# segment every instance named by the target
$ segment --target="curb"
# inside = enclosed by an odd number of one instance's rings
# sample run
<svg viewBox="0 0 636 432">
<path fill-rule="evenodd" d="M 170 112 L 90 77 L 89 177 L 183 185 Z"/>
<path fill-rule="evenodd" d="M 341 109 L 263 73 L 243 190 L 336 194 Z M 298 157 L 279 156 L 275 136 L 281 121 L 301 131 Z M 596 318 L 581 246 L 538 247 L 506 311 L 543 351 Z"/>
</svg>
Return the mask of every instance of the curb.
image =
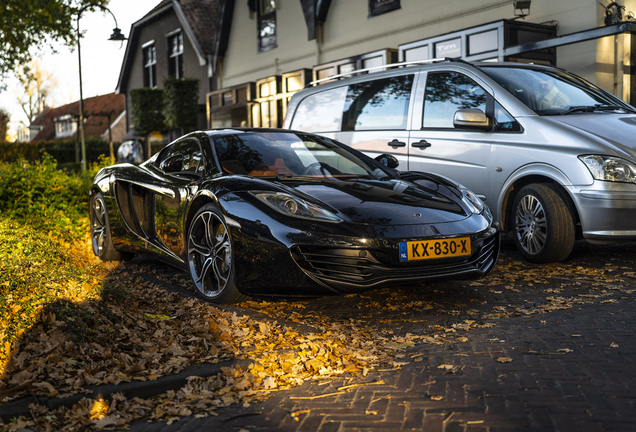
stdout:
<svg viewBox="0 0 636 432">
<path fill-rule="evenodd" d="M 12 419 L 20 416 L 31 417 L 29 405 L 33 403 L 47 406 L 51 410 L 64 406 L 69 408 L 84 398 L 108 398 L 115 393 L 122 393 L 128 397 L 148 398 L 165 392 L 169 390 L 177 390 L 187 384 L 187 378 L 192 376 L 207 377 L 220 373 L 222 367 L 232 367 L 239 366 L 245 370 L 252 361 L 248 360 L 231 360 L 226 362 L 212 363 L 205 363 L 189 366 L 177 374 L 164 376 L 152 381 L 134 381 L 117 384 L 110 384 L 96 385 L 83 387 L 91 393 L 80 393 L 67 398 L 38 398 L 34 396 L 30 396 L 16 400 L 0 406 L 0 419 L 6 423 Z"/>
</svg>

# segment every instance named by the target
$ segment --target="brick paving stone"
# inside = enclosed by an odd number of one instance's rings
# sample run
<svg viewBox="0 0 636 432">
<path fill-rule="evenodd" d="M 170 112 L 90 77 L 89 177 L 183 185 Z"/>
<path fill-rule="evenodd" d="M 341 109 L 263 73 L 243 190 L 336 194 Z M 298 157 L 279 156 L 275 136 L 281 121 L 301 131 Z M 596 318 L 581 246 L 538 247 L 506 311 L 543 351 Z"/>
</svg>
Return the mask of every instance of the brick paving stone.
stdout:
<svg viewBox="0 0 636 432">
<path fill-rule="evenodd" d="M 327 421 L 323 421 L 322 425 L 321 426 L 318 431 L 319 432 L 338 432 L 340 429 L 341 424 L 337 422 Z"/>
<path fill-rule="evenodd" d="M 424 414 L 424 410 L 419 408 L 408 408 L 403 419 L 402 428 L 405 429 L 418 429 L 418 430 L 422 429 L 423 425 Z"/>
<path fill-rule="evenodd" d="M 474 287 L 463 281 L 432 283 L 429 288 L 403 288 L 414 296 L 439 305 L 439 310 L 394 312 L 389 310 L 358 309 L 354 299 L 343 297 L 310 300 L 302 313 L 309 325 L 314 312 L 335 320 L 361 320 L 361 315 L 373 317 L 363 322 L 379 331 L 390 330 L 394 335 L 425 334 L 433 324 L 447 326 L 474 318 L 480 320 L 496 306 L 524 306 L 529 311 L 536 302 L 547 304 L 545 286 L 562 290 L 554 296 L 581 299 L 588 302 L 565 310 L 486 321 L 495 326 L 456 333 L 469 339 L 467 343 L 446 343 L 442 345 L 419 345 L 404 352 L 402 360 L 410 363 L 394 371 L 371 371 L 367 377 L 338 378 L 323 387 L 311 382 L 290 390 L 273 393 L 270 398 L 249 408 L 264 415 L 237 419 L 225 423 L 220 419 L 245 411 L 239 406 L 218 410 L 219 418 L 189 419 L 179 423 L 184 431 L 194 431 L 202 424 L 201 431 L 238 431 L 241 427 L 249 431 L 298 431 L 341 432 L 417 430 L 446 432 L 458 430 L 487 432 L 510 431 L 607 432 L 636 430 L 636 337 L 636 294 L 612 290 L 610 286 L 636 287 L 636 277 L 606 285 L 607 296 L 598 298 L 578 296 L 601 293 L 583 273 L 576 277 L 550 277 L 548 285 L 521 282 L 522 293 L 485 285 Z M 573 256 L 555 268 L 593 267 L 603 269 L 608 262 L 630 269 L 636 258 L 636 243 L 623 247 L 592 247 L 576 244 Z M 310 396 L 334 392 L 343 385 L 368 383 L 381 380 L 386 384 L 356 387 L 339 396 L 313 400 L 289 399 L 298 396 Z M 130 428 L 137 432 L 169 432 L 166 423 L 138 423 Z M 311 409 L 310 413 L 296 423 L 289 414 L 292 410 Z M 436 367 L 442 364 L 460 365 L 464 368 L 451 375 Z M 504 247 L 503 259 L 511 262 L 515 253 Z M 518 266 L 532 271 L 540 267 L 519 262 Z M 498 357 L 513 357 L 513 363 L 498 363 Z M 385 294 L 372 291 L 367 296 L 375 300 Z M 467 308 L 478 311 L 469 316 L 461 311 Z M 410 358 L 418 353 L 422 361 L 415 363 Z M 448 315 L 449 310 L 460 310 L 460 316 Z M 599 303 L 605 299 L 616 299 L 618 303 Z M 430 395 L 444 397 L 439 401 L 432 401 Z M 574 352 L 558 352 L 566 347 Z M 610 348 L 613 341 L 619 348 Z M 405 318 L 413 322 L 400 322 Z"/>
<path fill-rule="evenodd" d="M 385 411 L 384 420 L 388 422 L 394 422 L 403 423 L 405 418 L 406 412 L 406 406 L 400 405 L 390 404 L 390 400 L 386 400 L 386 407 Z M 371 408 L 371 409 L 375 410 L 375 407 Z"/>
</svg>

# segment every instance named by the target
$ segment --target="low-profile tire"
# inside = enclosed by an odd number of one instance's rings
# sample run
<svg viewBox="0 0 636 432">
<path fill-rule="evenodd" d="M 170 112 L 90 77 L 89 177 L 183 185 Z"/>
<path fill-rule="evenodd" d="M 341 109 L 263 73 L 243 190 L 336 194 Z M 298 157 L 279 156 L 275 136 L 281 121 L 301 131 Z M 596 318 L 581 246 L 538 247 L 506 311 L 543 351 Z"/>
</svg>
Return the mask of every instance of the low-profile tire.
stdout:
<svg viewBox="0 0 636 432">
<path fill-rule="evenodd" d="M 566 202 L 554 187 L 549 184 L 531 184 L 522 188 L 514 199 L 511 214 L 511 218 L 513 225 L 513 236 L 516 247 L 528 261 L 539 263 L 558 262 L 563 260 L 569 256 L 573 248 L 575 240 L 575 230 L 573 218 Z"/>
<path fill-rule="evenodd" d="M 196 294 L 204 300 L 216 303 L 234 303 L 246 300 L 248 297 L 240 293 L 235 284 L 235 267 L 233 249 L 229 231 L 222 215 L 213 204 L 207 204 L 198 210 L 188 228 L 187 241 L 187 251 L 188 269 L 194 285 Z"/>
<path fill-rule="evenodd" d="M 112 240 L 107 210 L 103 196 L 100 191 L 92 195 L 90 199 L 90 220 L 91 230 L 92 248 L 95 255 L 103 261 L 119 261 L 132 258 L 132 254 L 127 254 L 121 253 L 115 249 Z"/>
</svg>

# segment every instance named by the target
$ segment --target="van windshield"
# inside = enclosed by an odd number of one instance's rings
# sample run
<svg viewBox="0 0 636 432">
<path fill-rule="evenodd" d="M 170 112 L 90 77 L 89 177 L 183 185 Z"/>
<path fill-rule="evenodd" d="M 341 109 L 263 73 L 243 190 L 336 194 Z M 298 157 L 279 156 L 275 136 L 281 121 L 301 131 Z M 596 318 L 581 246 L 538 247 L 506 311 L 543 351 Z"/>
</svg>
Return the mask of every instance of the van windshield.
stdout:
<svg viewBox="0 0 636 432">
<path fill-rule="evenodd" d="M 523 103 L 539 115 L 559 115 L 582 112 L 613 111 L 617 110 L 634 112 L 634 108 L 598 87 L 576 76 L 560 70 L 536 69 L 509 67 L 484 66 L 480 69 Z"/>
</svg>

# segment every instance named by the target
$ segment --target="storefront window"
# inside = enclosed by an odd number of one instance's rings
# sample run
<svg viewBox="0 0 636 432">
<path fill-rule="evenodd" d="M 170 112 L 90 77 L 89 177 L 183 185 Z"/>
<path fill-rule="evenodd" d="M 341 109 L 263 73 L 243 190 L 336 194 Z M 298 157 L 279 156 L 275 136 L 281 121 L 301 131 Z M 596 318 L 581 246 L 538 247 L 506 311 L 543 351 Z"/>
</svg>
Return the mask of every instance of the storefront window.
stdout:
<svg viewBox="0 0 636 432">
<path fill-rule="evenodd" d="M 456 38 L 448 41 L 440 42 L 435 44 L 435 58 L 454 57 L 461 57 L 462 53 L 461 38 Z"/>
<path fill-rule="evenodd" d="M 468 35 L 468 43 L 469 55 L 473 55 L 485 52 L 496 51 L 498 48 L 498 33 L 496 29 L 490 31 L 474 34 Z"/>
</svg>

